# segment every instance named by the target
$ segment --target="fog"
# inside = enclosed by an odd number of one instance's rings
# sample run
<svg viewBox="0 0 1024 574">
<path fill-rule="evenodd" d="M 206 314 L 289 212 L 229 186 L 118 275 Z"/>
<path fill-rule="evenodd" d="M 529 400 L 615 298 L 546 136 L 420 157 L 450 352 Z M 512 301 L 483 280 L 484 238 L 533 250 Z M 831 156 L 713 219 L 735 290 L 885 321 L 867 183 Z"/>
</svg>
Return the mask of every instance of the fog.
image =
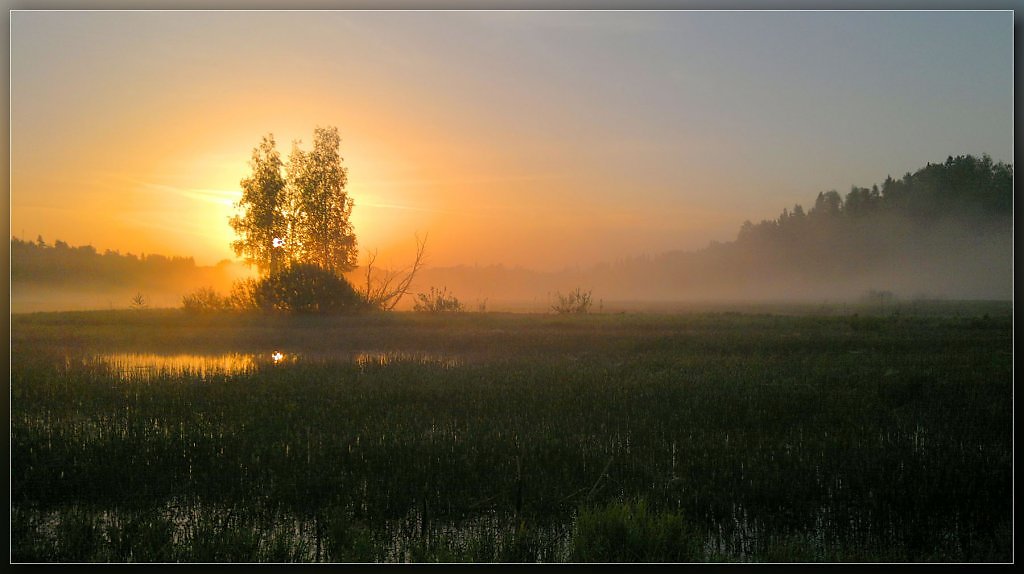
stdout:
<svg viewBox="0 0 1024 574">
<path fill-rule="evenodd" d="M 958 156 L 905 175 L 900 181 L 888 177 L 881 187 L 854 188 L 844 197 L 834 191 L 820 192 L 809 211 L 798 205 L 783 210 L 777 218 L 741 224 L 734 241 L 709 243 L 704 249 L 670 252 L 548 272 L 499 265 L 420 268 L 397 310 L 413 308 L 417 294 L 440 288 L 459 300 L 465 310 L 548 312 L 559 296 L 577 290 L 591 294 L 594 311 L 672 307 L 665 304 L 831 303 L 869 300 L 912 301 L 931 299 L 980 300 L 1012 300 L 1013 288 L 1012 166 L 994 162 L 988 157 Z M 108 250 L 101 254 L 90 246 L 73 247 L 58 239 L 51 246 L 40 236 L 34 241 L 11 238 L 12 312 L 182 306 L 182 297 L 204 287 L 226 295 L 237 280 L 255 275 L 240 263 L 225 260 L 211 267 L 197 266 L 191 257 L 123 254 Z M 346 277 L 357 289 L 363 286 L 365 269 L 355 269 Z"/>
<path fill-rule="evenodd" d="M 683 309 L 687 304 L 808 303 L 857 302 L 874 292 L 899 301 L 930 299 L 1012 300 L 1012 222 L 1008 220 L 931 220 L 924 222 L 902 217 L 886 217 L 844 225 L 842 235 L 823 228 L 807 231 L 799 240 L 755 238 L 712 244 L 701 250 L 672 252 L 553 272 L 540 272 L 521 267 L 485 266 L 423 267 L 397 310 L 412 309 L 416 293 L 443 288 L 459 299 L 467 311 L 549 312 L 558 295 L 578 289 L 592 294 L 594 311 Z M 42 262 L 40 254 L 54 249 L 28 251 L 13 246 L 11 312 L 181 307 L 183 296 L 205 286 L 227 295 L 234 282 L 253 273 L 237 261 L 204 268 L 152 255 L 145 264 L 111 266 L 112 254 L 61 266 L 52 258 Z M 348 276 L 353 285 L 362 285 L 364 269 L 357 269 Z M 44 265 L 57 265 L 56 269 L 43 274 Z M 129 257 L 119 256 L 118 263 L 132 262 Z M 39 260 L 25 262 L 34 253 Z"/>
<path fill-rule="evenodd" d="M 253 275 L 243 264 L 225 260 L 214 266 L 197 266 L 191 257 L 168 257 L 161 255 L 145 255 L 123 254 L 109 250 L 101 254 L 90 246 L 73 247 L 57 239 L 52 246 L 40 237 L 35 242 L 13 238 L 11 244 L 11 311 L 15 313 L 47 311 L 181 307 L 183 295 L 204 286 L 227 293 L 235 281 Z"/>
<path fill-rule="evenodd" d="M 863 251 L 856 260 L 843 253 L 797 265 L 780 264 L 788 258 L 797 259 L 798 253 L 779 253 L 727 244 L 689 252 L 676 252 L 554 272 L 499 266 L 423 267 L 397 310 L 411 309 L 416 292 L 427 292 L 431 287 L 445 288 L 460 300 L 467 311 L 549 312 L 559 293 L 565 294 L 577 288 L 592 293 L 594 304 L 592 311 L 650 310 L 684 308 L 686 304 L 803 303 L 857 302 L 872 292 L 890 292 L 895 300 L 946 299 L 1012 300 L 1012 239 L 1008 229 L 972 229 L 956 222 L 908 231 L 904 225 L 893 221 L 891 238 L 901 234 L 900 242 L 877 251 Z M 234 281 L 249 274 L 239 262 L 228 266 L 196 268 L 195 272 L 164 276 L 158 281 L 144 275 L 125 276 L 112 283 L 54 279 L 43 281 L 12 281 L 11 312 L 136 308 L 134 298 L 141 293 L 147 308 L 181 307 L 183 295 L 207 286 L 226 294 Z M 349 275 L 353 283 L 360 285 L 362 268 Z"/>
<path fill-rule="evenodd" d="M 445 287 L 470 309 L 507 310 L 547 311 L 558 296 L 578 288 L 592 293 L 595 305 L 610 311 L 622 309 L 665 308 L 667 303 L 813 303 L 861 301 L 872 292 L 889 292 L 894 299 L 907 301 L 927 299 L 1007 300 L 1012 298 L 1012 237 L 1009 224 L 980 226 L 951 221 L 926 225 L 900 218 L 870 225 L 859 238 L 841 246 L 830 243 L 798 244 L 785 249 L 773 245 L 726 243 L 691 252 L 674 252 L 547 274 L 503 266 L 428 268 L 415 281 L 413 291 L 426 291 L 432 286 Z"/>
</svg>

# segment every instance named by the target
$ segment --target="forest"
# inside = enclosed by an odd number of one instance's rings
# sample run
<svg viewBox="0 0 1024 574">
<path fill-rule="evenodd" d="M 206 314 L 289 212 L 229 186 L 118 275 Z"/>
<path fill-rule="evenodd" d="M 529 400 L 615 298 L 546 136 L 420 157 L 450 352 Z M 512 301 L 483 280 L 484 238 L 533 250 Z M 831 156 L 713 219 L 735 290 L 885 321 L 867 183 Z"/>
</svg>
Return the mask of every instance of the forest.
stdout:
<svg viewBox="0 0 1024 574">
<path fill-rule="evenodd" d="M 141 295 L 146 306 L 177 306 L 183 293 L 202 286 L 214 286 L 227 289 L 236 278 L 245 275 L 246 270 L 239 264 L 224 260 L 214 266 L 200 266 L 190 257 L 125 253 L 108 249 L 101 252 L 91 245 L 73 246 L 59 239 L 49 243 L 40 235 L 35 241 L 11 237 L 11 294 L 13 311 L 102 308 L 123 308 L 130 305 L 132 296 Z"/>
<path fill-rule="evenodd" d="M 637 256 L 584 269 L 570 269 L 548 274 L 498 266 L 427 269 L 423 274 L 424 283 L 446 285 L 466 298 L 527 300 L 567 286 L 584 285 L 605 301 L 820 301 L 857 300 L 870 293 L 886 293 L 905 299 L 978 299 L 1009 300 L 1012 296 L 1013 169 L 1011 165 L 965 154 L 928 165 L 899 179 L 887 177 L 882 184 L 868 188 L 855 186 L 844 196 L 833 190 L 818 193 L 810 210 L 799 204 L 783 210 L 777 218 L 743 223 L 733 241 L 711 242 L 703 249 Z"/>
</svg>

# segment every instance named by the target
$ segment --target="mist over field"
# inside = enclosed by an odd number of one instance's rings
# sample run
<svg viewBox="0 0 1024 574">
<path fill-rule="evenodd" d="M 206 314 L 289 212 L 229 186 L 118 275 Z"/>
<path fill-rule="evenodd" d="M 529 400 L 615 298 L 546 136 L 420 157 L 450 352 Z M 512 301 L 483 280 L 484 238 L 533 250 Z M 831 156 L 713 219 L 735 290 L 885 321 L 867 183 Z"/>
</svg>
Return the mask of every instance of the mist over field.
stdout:
<svg viewBox="0 0 1024 574">
<path fill-rule="evenodd" d="M 123 309 L 133 305 L 133 298 L 142 295 L 144 307 L 181 307 L 183 295 L 202 287 L 228 291 L 234 282 L 252 274 L 243 264 L 225 260 L 214 266 L 198 266 L 192 258 L 146 254 L 139 255 L 110 250 L 101 253 L 91 246 L 71 246 L 58 238 L 50 242 L 39 236 L 34 242 L 13 238 L 11 242 L 11 309 L 14 313 L 69 310 Z"/>
<path fill-rule="evenodd" d="M 1012 298 L 1012 240 L 1007 224 L 970 226 L 954 221 L 916 227 L 912 222 L 895 219 L 872 227 L 877 234 L 863 239 L 868 245 L 832 246 L 811 244 L 800 251 L 771 251 L 734 242 L 713 245 L 699 251 L 666 253 L 620 261 L 588 268 L 549 273 L 497 266 L 475 267 L 426 268 L 417 282 L 418 286 L 443 285 L 472 305 L 485 301 L 492 307 L 507 305 L 544 310 L 553 296 L 582 285 L 609 306 L 641 306 L 645 303 L 728 302 L 829 302 L 859 300 L 874 291 L 887 292 L 901 299 L 977 299 L 1004 300 Z"/>
<path fill-rule="evenodd" d="M 926 299 L 1003 300 L 1012 299 L 1012 165 L 993 163 L 989 157 L 958 156 L 923 168 L 898 180 L 888 177 L 881 187 L 853 188 L 844 197 L 834 191 L 820 193 L 807 211 L 799 204 L 783 210 L 779 217 L 741 225 L 734 240 L 691 251 L 675 251 L 550 272 L 498 265 L 484 266 L 423 267 L 396 309 L 411 309 L 415 294 L 444 288 L 470 310 L 548 311 L 557 296 L 579 288 L 592 294 L 597 312 L 704 303 L 824 303 L 871 299 L 910 301 Z M 184 296 L 202 287 L 228 293 L 234 282 L 254 274 L 241 263 L 225 260 L 215 266 L 199 266 L 189 257 L 139 256 L 70 245 L 58 240 L 52 246 L 40 237 L 35 242 L 12 239 L 12 311 L 128 308 L 139 294 L 149 307 L 180 307 Z M 365 267 L 356 268 L 345 276 L 356 287 L 364 280 Z"/>
</svg>

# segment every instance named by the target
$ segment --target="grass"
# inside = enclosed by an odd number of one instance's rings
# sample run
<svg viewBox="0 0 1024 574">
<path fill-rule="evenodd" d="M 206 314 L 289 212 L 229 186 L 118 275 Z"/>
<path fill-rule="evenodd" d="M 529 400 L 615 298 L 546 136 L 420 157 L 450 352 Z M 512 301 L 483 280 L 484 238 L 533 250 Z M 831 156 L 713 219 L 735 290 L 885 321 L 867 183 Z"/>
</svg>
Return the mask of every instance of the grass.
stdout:
<svg viewBox="0 0 1024 574">
<path fill-rule="evenodd" d="M 944 312 L 892 315 L 793 314 L 704 312 L 674 315 L 379 314 L 344 317 L 189 316 L 179 311 L 68 313 L 11 316 L 12 561 L 356 562 L 709 561 L 909 561 L 996 562 L 1012 560 L 1012 319 L 1009 306 L 946 307 Z M 113 368 L 86 359 L 98 353 L 252 353 L 262 357 L 278 347 L 300 358 L 286 365 L 267 364 L 243 373 L 158 370 L 149 378 L 126 380 Z M 356 363 L 347 358 L 363 352 L 393 353 L 389 363 Z M 456 362 L 415 360 L 422 355 L 456 357 Z"/>
</svg>

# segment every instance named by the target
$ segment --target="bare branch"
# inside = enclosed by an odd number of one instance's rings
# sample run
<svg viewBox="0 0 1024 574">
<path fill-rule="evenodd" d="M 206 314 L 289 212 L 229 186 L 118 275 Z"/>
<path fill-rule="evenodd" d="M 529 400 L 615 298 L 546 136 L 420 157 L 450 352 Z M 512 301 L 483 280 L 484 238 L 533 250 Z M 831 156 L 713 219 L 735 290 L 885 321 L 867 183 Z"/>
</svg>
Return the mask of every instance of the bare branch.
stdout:
<svg viewBox="0 0 1024 574">
<path fill-rule="evenodd" d="M 377 255 L 376 251 L 368 254 L 366 274 L 366 286 L 363 295 L 368 304 L 379 309 L 389 311 L 394 309 L 401 300 L 407 294 L 416 275 L 423 265 L 426 258 L 426 234 L 421 241 L 417 234 L 416 238 L 417 246 L 415 258 L 411 266 L 399 271 L 384 270 L 375 273 L 374 266 Z"/>
</svg>

